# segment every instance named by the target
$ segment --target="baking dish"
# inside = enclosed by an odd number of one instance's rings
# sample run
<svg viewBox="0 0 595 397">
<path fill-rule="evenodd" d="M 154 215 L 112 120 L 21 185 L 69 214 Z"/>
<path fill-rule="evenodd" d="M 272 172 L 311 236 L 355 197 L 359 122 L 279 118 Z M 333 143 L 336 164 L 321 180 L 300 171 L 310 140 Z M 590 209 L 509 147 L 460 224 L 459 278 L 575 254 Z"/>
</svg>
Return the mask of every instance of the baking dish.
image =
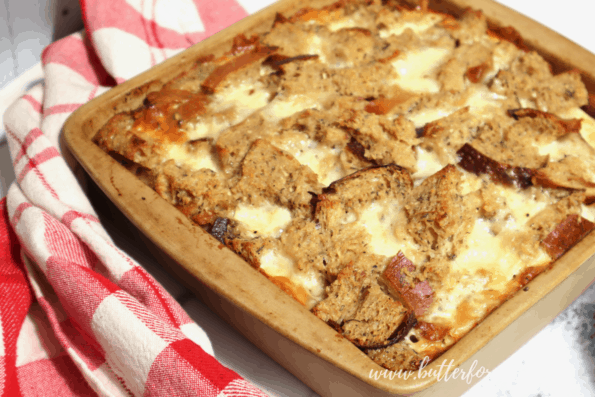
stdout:
<svg viewBox="0 0 595 397">
<path fill-rule="evenodd" d="M 169 61 L 121 86 L 79 110 L 65 126 L 65 137 L 72 150 L 92 176 L 111 198 L 140 228 L 187 270 L 194 274 L 198 279 L 219 294 L 286 337 L 358 378 L 387 391 L 402 393 L 417 391 L 435 381 L 431 377 L 403 379 L 369 379 L 370 370 L 381 370 L 347 342 L 337 338 L 335 333 L 285 296 L 279 296 L 280 291 L 253 272 L 240 260 L 198 229 L 144 186 L 129 180 L 134 177 L 109 158 L 102 158 L 97 149 L 90 146 L 90 137 L 113 113 L 137 107 L 147 91 L 157 84 L 144 84 L 175 74 L 191 63 L 196 57 L 227 48 L 232 38 L 239 32 L 250 33 L 269 27 L 276 11 L 289 14 L 305 5 L 283 2 L 245 20 Z M 456 364 L 460 363 L 573 271 L 593 252 L 588 251 L 590 235 L 561 259 L 552 270 L 534 281 L 526 293 L 520 293 L 499 309 L 439 360 L 426 369 L 431 369 L 444 360 L 454 359 Z M 555 72 L 575 67 L 582 69 L 588 89 L 592 87 L 592 78 L 586 63 L 560 51 L 558 58 L 545 50 L 540 52 L 553 64 Z M 493 25 L 499 26 L 498 12 L 512 20 L 504 8 L 493 3 L 476 2 L 472 6 L 483 10 Z M 441 3 L 437 9 L 458 15 L 465 6 L 465 2 Z M 531 42 L 531 36 L 522 32 L 531 24 L 517 25 L 529 45 L 541 50 L 538 44 Z M 308 4 L 315 7 L 329 2 L 312 2 Z M 537 34 L 542 39 L 546 31 Z M 582 50 L 579 55 L 590 56 Z M 548 45 L 555 40 L 553 35 Z"/>
</svg>

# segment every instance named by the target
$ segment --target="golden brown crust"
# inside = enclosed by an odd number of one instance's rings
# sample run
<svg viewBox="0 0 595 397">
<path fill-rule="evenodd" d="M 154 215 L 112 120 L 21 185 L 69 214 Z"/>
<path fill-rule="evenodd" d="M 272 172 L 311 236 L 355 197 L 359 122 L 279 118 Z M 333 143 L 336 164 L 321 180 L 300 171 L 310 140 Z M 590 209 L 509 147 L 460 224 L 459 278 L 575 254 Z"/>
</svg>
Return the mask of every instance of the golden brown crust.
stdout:
<svg viewBox="0 0 595 397">
<path fill-rule="evenodd" d="M 573 215 L 569 215 L 544 239 L 542 243 L 550 256 L 555 260 L 564 254 L 567 250 L 573 246 L 590 232 L 595 226 L 595 224 L 575 214 Z"/>
</svg>

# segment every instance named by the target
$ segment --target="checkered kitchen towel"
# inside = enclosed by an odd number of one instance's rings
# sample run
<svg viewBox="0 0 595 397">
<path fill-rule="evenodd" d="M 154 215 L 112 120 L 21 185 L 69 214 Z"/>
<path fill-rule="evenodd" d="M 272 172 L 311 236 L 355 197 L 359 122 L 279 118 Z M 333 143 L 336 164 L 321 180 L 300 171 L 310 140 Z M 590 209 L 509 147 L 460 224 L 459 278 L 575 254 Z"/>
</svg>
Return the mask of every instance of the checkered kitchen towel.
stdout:
<svg viewBox="0 0 595 397">
<path fill-rule="evenodd" d="M 98 221 L 90 204 L 62 156 L 58 140 L 62 124 L 76 108 L 115 85 L 141 72 L 244 17 L 247 12 L 233 0 L 81 0 L 86 32 L 74 34 L 48 46 L 42 56 L 45 75 L 44 85 L 37 85 L 10 107 L 4 118 L 17 181 L 9 189 L 7 199 L 0 202 L 0 396 L 69 396 L 73 395 L 128 396 L 199 396 L 264 395 L 262 392 L 216 361 L 208 338 L 175 301 L 150 275 L 116 247 Z"/>
</svg>

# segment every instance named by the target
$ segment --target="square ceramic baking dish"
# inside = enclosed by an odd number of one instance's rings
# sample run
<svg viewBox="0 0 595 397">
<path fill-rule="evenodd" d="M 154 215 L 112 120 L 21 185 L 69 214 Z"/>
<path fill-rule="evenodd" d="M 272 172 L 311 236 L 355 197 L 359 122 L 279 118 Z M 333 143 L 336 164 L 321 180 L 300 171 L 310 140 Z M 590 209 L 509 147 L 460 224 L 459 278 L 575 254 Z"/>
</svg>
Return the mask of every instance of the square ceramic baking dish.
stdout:
<svg viewBox="0 0 595 397">
<path fill-rule="evenodd" d="M 192 65 L 197 58 L 211 54 L 220 55 L 230 47 L 233 38 L 239 33 L 250 34 L 264 32 L 271 27 L 277 11 L 287 16 L 306 6 L 319 7 L 330 4 L 335 0 L 283 0 L 255 14 L 250 16 L 144 73 L 114 88 L 80 108 L 65 123 L 63 136 L 69 148 L 90 176 L 127 217 L 164 253 L 159 259 L 216 312 L 265 352 L 321 395 L 417 395 L 424 396 L 461 394 L 478 380 L 439 382 L 435 376 L 418 376 L 414 374 L 407 379 L 400 378 L 370 377 L 371 372 L 383 370 L 351 343 L 342 337 L 236 255 L 192 222 L 92 142 L 92 138 L 113 114 L 136 108 L 141 104 L 146 94 Z M 477 366 L 493 369 L 535 334 L 578 296 L 595 278 L 595 266 L 591 257 L 595 250 L 595 233 L 591 233 L 557 261 L 553 268 L 543 273 L 497 309 L 442 356 L 424 369 L 429 372 L 445 361 L 466 370 L 477 360 Z M 429 2 L 432 9 L 458 16 L 468 7 L 483 11 L 492 28 L 511 26 L 521 33 L 528 47 L 537 51 L 552 65 L 554 73 L 578 68 L 589 93 L 595 93 L 595 56 L 547 28 L 491 0 L 437 0 Z"/>
</svg>

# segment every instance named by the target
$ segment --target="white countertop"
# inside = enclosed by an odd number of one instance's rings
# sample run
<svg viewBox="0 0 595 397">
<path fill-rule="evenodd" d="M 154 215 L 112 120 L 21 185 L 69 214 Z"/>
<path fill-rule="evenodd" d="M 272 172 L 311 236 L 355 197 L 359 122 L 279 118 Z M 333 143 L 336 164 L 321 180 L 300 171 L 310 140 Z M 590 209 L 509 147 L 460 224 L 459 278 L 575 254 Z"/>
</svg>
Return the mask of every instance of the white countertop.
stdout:
<svg viewBox="0 0 595 397">
<path fill-rule="evenodd" d="M 491 373 L 465 393 L 464 397 L 508 396 L 539 397 L 595 396 L 595 332 L 595 286 L 591 285 L 579 298 L 538 334 L 496 368 L 489 368 Z M 4 111 L 5 107 L 31 83 L 41 78 L 41 69 L 38 64 L 43 47 L 52 41 L 52 26 L 58 26 L 56 32 L 59 37 L 80 26 L 80 12 L 75 0 L 5 0 L 0 6 L 0 116 Z M 212 340 L 216 356 L 225 365 L 230 367 L 272 395 L 283 396 L 316 396 L 314 392 L 257 349 L 211 312 L 162 269 L 150 255 L 138 249 L 134 229 L 124 231 L 107 227 L 114 240 L 151 272 L 204 329 Z M 595 53 L 595 35 L 593 30 L 594 0 L 566 0 L 562 8 L 559 1 L 547 0 L 500 0 L 500 2 L 523 13 L 561 33 L 591 51 Z M 0 131 L 0 197 L 5 196 L 7 187 L 14 179 L 6 143 L 2 143 Z M 254 12 L 272 2 L 269 0 L 240 0 L 249 12 Z M 112 208 L 98 210 L 108 222 Z M 54 10 L 47 9 L 54 4 Z"/>
</svg>

